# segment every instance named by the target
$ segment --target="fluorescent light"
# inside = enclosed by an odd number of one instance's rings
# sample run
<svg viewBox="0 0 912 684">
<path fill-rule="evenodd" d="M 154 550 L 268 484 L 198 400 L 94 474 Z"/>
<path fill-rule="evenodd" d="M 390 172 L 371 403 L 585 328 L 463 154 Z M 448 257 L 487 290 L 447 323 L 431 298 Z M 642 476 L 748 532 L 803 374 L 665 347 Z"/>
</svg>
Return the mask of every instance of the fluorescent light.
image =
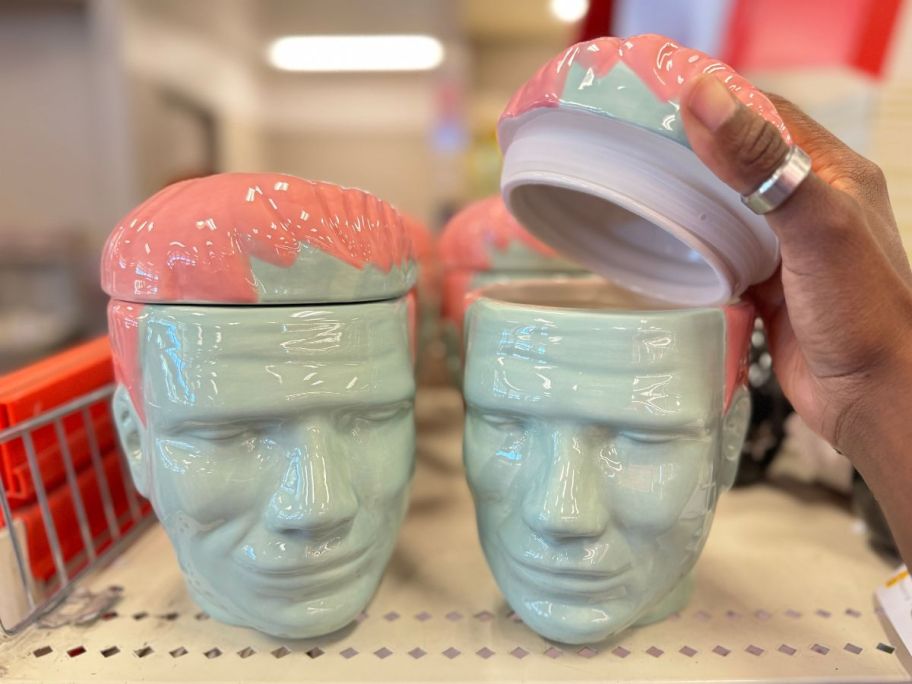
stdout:
<svg viewBox="0 0 912 684">
<path fill-rule="evenodd" d="M 553 15 L 559 20 L 566 23 L 573 23 L 578 21 L 585 16 L 589 8 L 589 0 L 550 0 L 550 9 Z"/>
<path fill-rule="evenodd" d="M 271 64 L 279 70 L 316 72 L 414 71 L 431 70 L 440 65 L 444 56 L 444 47 L 438 39 L 428 35 L 308 35 L 280 37 L 269 46 L 268 57 Z"/>
</svg>

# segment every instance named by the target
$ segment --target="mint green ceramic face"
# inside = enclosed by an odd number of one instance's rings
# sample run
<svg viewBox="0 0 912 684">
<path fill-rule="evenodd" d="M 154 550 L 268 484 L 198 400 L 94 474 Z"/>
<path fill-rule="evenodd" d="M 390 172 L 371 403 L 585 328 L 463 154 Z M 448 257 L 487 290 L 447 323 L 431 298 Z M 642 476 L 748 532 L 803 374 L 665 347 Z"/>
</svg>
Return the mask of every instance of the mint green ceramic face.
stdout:
<svg viewBox="0 0 912 684">
<path fill-rule="evenodd" d="M 125 389 L 119 388 L 115 398 L 115 417 L 138 489 L 150 497 L 160 521 L 169 534 L 194 600 L 215 618 L 285 637 L 307 637 L 325 634 L 345 626 L 365 607 L 380 581 L 407 504 L 407 491 L 414 465 L 413 374 L 409 350 L 406 302 L 398 300 L 365 304 L 300 307 L 214 307 L 146 305 L 140 320 L 145 425 L 140 421 Z"/>
<path fill-rule="evenodd" d="M 468 287 L 469 292 L 489 285 L 517 280 L 552 278 L 558 279 L 581 278 L 591 276 L 588 272 L 579 269 L 571 262 L 564 260 L 554 260 L 554 266 L 564 265 L 568 269 L 564 272 L 556 268 L 538 270 L 530 269 L 512 269 L 481 271 L 474 273 Z M 460 331 L 450 319 L 443 322 L 441 335 L 446 348 L 446 364 L 452 382 L 457 386 L 461 386 L 462 378 L 463 341 Z M 526 250 L 520 245 L 517 250 Z M 492 257 L 497 265 L 496 258 Z"/>
<path fill-rule="evenodd" d="M 467 313 L 464 392 L 467 406 L 464 453 L 467 476 L 475 501 L 480 540 L 493 574 L 510 605 L 530 628 L 549 638 L 573 644 L 600 641 L 637 622 L 657 619 L 674 609 L 681 598 L 681 584 L 693 566 L 707 537 L 718 494 L 732 482 L 749 414 L 747 390 L 738 391 L 727 416 L 723 416 L 725 317 L 721 310 L 643 311 L 573 310 L 506 303 L 483 298 L 474 303 Z"/>
</svg>

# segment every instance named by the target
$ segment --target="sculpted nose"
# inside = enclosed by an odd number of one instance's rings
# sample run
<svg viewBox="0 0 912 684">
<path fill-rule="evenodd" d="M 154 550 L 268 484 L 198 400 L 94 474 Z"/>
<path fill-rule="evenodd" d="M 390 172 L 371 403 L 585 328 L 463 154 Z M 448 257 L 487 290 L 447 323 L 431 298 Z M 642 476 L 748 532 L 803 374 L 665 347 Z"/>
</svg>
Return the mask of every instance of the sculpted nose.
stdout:
<svg viewBox="0 0 912 684">
<path fill-rule="evenodd" d="M 331 428 L 317 423 L 311 423 L 288 433 L 287 466 L 267 508 L 267 526 L 276 531 L 295 531 L 318 539 L 343 534 L 347 531 L 358 510 L 358 502 L 350 480 L 350 475 L 342 453 L 331 451 L 328 438 Z"/>
<path fill-rule="evenodd" d="M 522 511 L 524 521 L 531 529 L 545 537 L 557 540 L 566 540 L 576 538 L 596 538 L 605 534 L 609 521 L 607 506 L 603 490 L 604 483 L 597 463 L 597 455 L 584 447 L 576 429 L 554 429 L 541 437 L 546 446 L 539 455 L 541 466 L 536 475 L 534 483 L 524 498 Z"/>
</svg>

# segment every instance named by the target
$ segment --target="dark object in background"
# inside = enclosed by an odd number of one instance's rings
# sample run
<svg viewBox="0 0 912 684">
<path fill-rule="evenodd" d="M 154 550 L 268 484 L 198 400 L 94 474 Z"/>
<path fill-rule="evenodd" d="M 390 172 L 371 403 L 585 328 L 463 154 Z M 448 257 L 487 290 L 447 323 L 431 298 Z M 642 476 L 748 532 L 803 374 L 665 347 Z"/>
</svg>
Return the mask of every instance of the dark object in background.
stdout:
<svg viewBox="0 0 912 684">
<path fill-rule="evenodd" d="M 752 414 L 747 436 L 742 451 L 741 460 L 734 486 L 743 486 L 752 484 L 764 479 L 767 470 L 777 454 L 785 436 L 785 420 L 794 410 L 784 396 L 772 370 L 771 358 L 767 346 L 762 322 L 757 318 L 751 340 L 751 354 L 749 374 L 749 384 L 752 402 Z"/>
<path fill-rule="evenodd" d="M 899 562 L 899 553 L 882 511 L 872 493 L 859 473 L 855 471 L 853 476 L 852 499 L 852 507 L 855 513 L 866 523 L 868 530 L 868 540 L 871 547 L 876 551 L 890 556 Z"/>
</svg>

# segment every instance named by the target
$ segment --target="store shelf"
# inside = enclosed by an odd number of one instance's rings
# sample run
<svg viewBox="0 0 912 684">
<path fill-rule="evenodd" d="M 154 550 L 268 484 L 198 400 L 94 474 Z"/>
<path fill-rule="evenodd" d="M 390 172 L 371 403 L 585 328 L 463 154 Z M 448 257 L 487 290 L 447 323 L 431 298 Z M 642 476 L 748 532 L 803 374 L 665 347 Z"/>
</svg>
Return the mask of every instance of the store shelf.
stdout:
<svg viewBox="0 0 912 684">
<path fill-rule="evenodd" d="M 156 526 L 143 535 L 125 555 L 83 583 L 97 591 L 113 584 L 123 588 L 116 614 L 86 627 L 69 626 L 53 630 L 32 629 L 14 640 L 0 642 L 0 678 L 4 681 L 241 681 L 570 681 L 910 681 L 872 603 L 872 590 L 892 569 L 868 549 L 858 524 L 839 501 L 812 490 L 797 492 L 766 485 L 733 492 L 724 496 L 709 541 L 697 568 L 695 594 L 686 610 L 666 621 L 627 632 L 613 642 L 573 648 L 545 642 L 512 617 L 488 572 L 476 539 L 473 511 L 460 464 L 461 400 L 454 390 L 425 389 L 419 398 L 419 465 L 413 489 L 411 509 L 380 590 L 358 624 L 330 637 L 302 642 L 275 640 L 249 630 L 225 626 L 207 618 L 187 597 L 175 559 L 161 529 Z"/>
</svg>

